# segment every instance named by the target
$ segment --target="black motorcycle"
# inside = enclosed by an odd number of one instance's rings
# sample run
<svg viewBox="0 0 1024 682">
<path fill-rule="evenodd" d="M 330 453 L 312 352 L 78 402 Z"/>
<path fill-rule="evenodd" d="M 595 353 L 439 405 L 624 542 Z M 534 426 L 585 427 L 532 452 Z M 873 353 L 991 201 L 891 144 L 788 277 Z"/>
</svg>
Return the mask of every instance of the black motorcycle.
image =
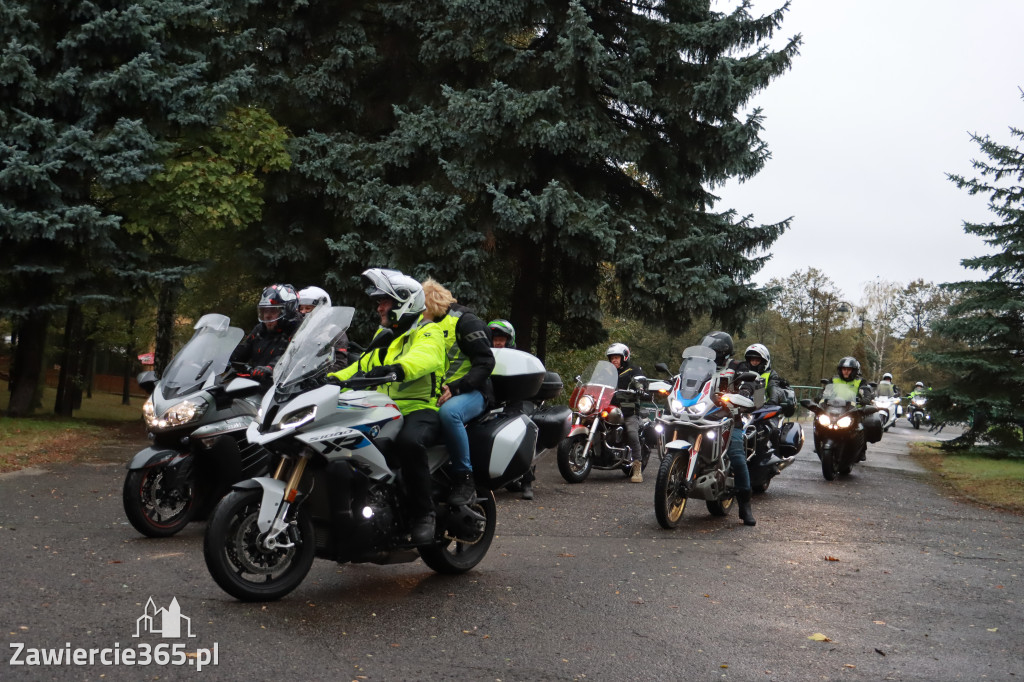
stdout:
<svg viewBox="0 0 1024 682">
<path fill-rule="evenodd" d="M 143 415 L 153 444 L 137 453 L 129 463 L 122 493 L 125 514 L 134 528 L 148 537 L 167 537 L 179 532 L 191 521 L 205 518 L 219 498 L 238 480 L 266 473 L 270 454 L 262 447 L 246 442 L 245 431 L 256 415 L 262 390 L 258 382 L 242 377 L 229 369 L 230 354 L 243 336 L 243 330 L 230 326 L 229 317 L 209 313 L 196 322 L 194 335 L 173 359 L 161 377 L 150 371 L 139 375 L 138 382 L 150 395 L 143 407 Z"/>
<path fill-rule="evenodd" d="M 848 475 L 864 453 L 868 442 L 875 443 L 881 439 L 882 431 L 881 419 L 873 418 L 878 409 L 873 406 L 858 407 L 856 390 L 849 384 L 826 383 L 819 404 L 806 399 L 799 403 L 815 415 L 814 430 L 815 451 L 821 462 L 822 472 L 825 479 L 831 481 L 839 475 Z"/>
<path fill-rule="evenodd" d="M 804 442 L 803 430 L 797 422 L 784 420 L 793 415 L 795 410 L 795 400 L 784 400 L 779 404 L 766 404 L 743 417 L 744 429 L 744 442 L 752 492 L 763 493 L 768 489 L 772 479 L 793 463 Z M 787 396 L 791 396 L 793 392 L 789 389 L 782 389 Z"/>
</svg>

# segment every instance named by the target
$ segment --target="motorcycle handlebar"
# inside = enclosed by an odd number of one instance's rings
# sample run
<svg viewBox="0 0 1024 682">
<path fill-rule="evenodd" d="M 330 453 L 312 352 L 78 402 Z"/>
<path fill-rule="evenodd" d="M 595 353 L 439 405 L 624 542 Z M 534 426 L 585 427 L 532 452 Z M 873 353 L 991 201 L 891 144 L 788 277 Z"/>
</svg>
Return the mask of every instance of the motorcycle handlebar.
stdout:
<svg viewBox="0 0 1024 682">
<path fill-rule="evenodd" d="M 327 383 L 337 385 L 341 387 L 355 390 L 367 388 L 374 388 L 389 383 L 397 381 L 398 379 L 397 375 L 393 372 L 386 375 L 375 377 L 358 376 L 342 381 L 336 380 L 332 378 L 328 378 Z"/>
</svg>

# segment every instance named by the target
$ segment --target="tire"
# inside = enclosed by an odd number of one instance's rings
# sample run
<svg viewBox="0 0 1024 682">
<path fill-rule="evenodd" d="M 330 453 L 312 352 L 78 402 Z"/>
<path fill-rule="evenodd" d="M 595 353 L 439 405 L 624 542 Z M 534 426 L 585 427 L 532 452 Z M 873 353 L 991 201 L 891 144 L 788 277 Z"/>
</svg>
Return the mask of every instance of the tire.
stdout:
<svg viewBox="0 0 1024 682">
<path fill-rule="evenodd" d="M 560 474 L 569 484 L 582 483 L 589 475 L 592 469 L 592 458 L 588 455 L 584 460 L 582 453 L 587 441 L 587 436 L 582 434 L 564 440 L 559 443 L 557 453 L 557 463 Z"/>
<path fill-rule="evenodd" d="M 291 548 L 279 548 L 268 552 L 255 546 L 259 533 L 257 523 L 263 490 L 236 490 L 231 492 L 218 503 L 208 524 L 204 540 L 204 556 L 208 570 L 218 585 L 229 594 L 242 601 L 269 601 L 281 598 L 297 587 L 309 572 L 315 556 L 315 543 L 313 523 L 307 514 L 300 511 L 297 524 L 292 527 L 290 539 L 295 546 Z"/>
<path fill-rule="evenodd" d="M 664 529 L 674 529 L 678 524 L 686 507 L 687 499 L 685 495 L 687 481 L 686 476 L 686 471 L 689 461 L 689 457 L 678 453 L 668 453 L 661 460 L 655 486 L 655 511 L 658 522 Z"/>
<path fill-rule="evenodd" d="M 921 420 L 920 416 L 919 416 L 915 413 L 914 417 L 912 421 L 913 426 L 916 430 L 920 428 Z"/>
<path fill-rule="evenodd" d="M 752 484 L 752 492 L 756 494 L 762 494 L 766 492 L 770 486 L 771 478 L 769 478 L 764 481 L 756 484 Z"/>
<path fill-rule="evenodd" d="M 169 490 L 162 486 L 165 474 L 165 466 L 160 465 L 143 469 L 129 471 L 123 486 L 123 506 L 128 520 L 137 531 L 149 537 L 169 537 L 179 532 L 192 520 L 196 507 L 195 493 L 196 487 L 192 480 L 187 483 L 184 491 Z"/>
<path fill-rule="evenodd" d="M 727 515 L 733 506 L 735 499 L 734 493 L 720 500 L 706 502 L 707 509 L 713 516 L 723 517 Z"/>
<path fill-rule="evenodd" d="M 419 548 L 420 555 L 426 565 L 436 572 L 444 574 L 460 574 L 471 570 L 484 558 L 493 540 L 496 527 L 496 506 L 493 493 L 486 489 L 477 489 L 477 501 L 468 507 L 485 518 L 483 527 L 474 539 L 455 539 L 448 533 L 436 544 Z"/>
<path fill-rule="evenodd" d="M 825 480 L 832 481 L 837 477 L 838 471 L 837 450 L 833 447 L 827 446 L 822 448 L 820 455 L 821 461 L 822 473 Z"/>
</svg>

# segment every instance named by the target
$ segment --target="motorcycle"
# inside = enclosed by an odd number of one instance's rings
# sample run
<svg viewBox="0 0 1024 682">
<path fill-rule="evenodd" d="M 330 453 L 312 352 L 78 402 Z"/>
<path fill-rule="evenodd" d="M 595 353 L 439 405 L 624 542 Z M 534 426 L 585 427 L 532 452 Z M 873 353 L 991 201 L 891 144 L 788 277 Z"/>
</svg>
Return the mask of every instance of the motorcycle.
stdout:
<svg viewBox="0 0 1024 682">
<path fill-rule="evenodd" d="M 891 384 L 884 383 L 876 386 L 872 386 L 876 389 L 876 395 L 872 402 L 873 405 L 878 408 L 878 413 L 882 421 L 883 432 L 887 432 L 895 424 L 899 411 L 900 398 L 895 395 L 895 392 Z"/>
<path fill-rule="evenodd" d="M 245 430 L 256 416 L 261 384 L 228 370 L 230 355 L 243 336 L 243 330 L 230 326 L 230 319 L 220 314 L 206 314 L 196 322 L 194 335 L 173 359 L 161 378 L 151 371 L 139 374 L 138 383 L 150 395 L 143 406 L 143 415 L 153 444 L 137 453 L 128 464 L 122 492 L 123 507 L 131 526 L 147 537 L 167 537 L 179 532 L 191 521 L 205 518 L 214 504 L 236 481 L 264 473 L 269 465 L 269 452 L 245 440 Z"/>
<path fill-rule="evenodd" d="M 784 420 L 793 416 L 795 409 L 795 402 L 793 389 L 784 388 L 780 390 L 785 394 L 787 399 L 778 401 L 783 404 L 766 404 L 743 416 L 744 432 L 744 447 L 746 452 L 752 492 L 763 493 L 767 491 L 772 479 L 793 463 L 804 442 L 803 430 L 797 422 Z"/>
<path fill-rule="evenodd" d="M 925 408 L 927 404 L 927 398 L 923 395 L 918 394 L 910 397 L 906 412 L 906 418 L 915 429 L 919 429 L 922 423 L 927 423 L 931 421 L 931 417 Z"/>
<path fill-rule="evenodd" d="M 815 450 L 820 460 L 823 475 L 826 480 L 832 481 L 839 475 L 848 475 L 865 450 L 867 443 L 879 442 L 882 433 L 881 419 L 877 417 L 871 418 L 879 409 L 874 406 L 857 407 L 856 389 L 847 384 L 826 383 L 819 403 L 806 399 L 799 402 L 815 415 L 814 432 Z"/>
<path fill-rule="evenodd" d="M 645 377 L 635 377 L 629 389 L 618 390 L 618 371 L 610 361 L 601 360 L 590 365 L 584 373 L 576 379 L 577 383 L 569 402 L 573 415 L 573 423 L 568 435 L 558 446 L 557 463 L 560 474 L 569 483 L 582 483 L 594 469 L 605 470 L 619 469 L 628 477 L 631 473 L 632 454 L 626 440 L 625 419 L 621 407 L 611 404 L 614 397 L 634 403 L 641 420 L 639 432 L 641 470 L 645 469 L 653 452 L 662 457 L 664 444 L 659 424 L 651 418 L 651 409 L 642 407 L 641 402 L 652 399 L 651 391 L 664 393 L 669 387 L 665 382 L 654 382 L 650 385 Z"/>
<path fill-rule="evenodd" d="M 715 363 L 715 350 L 702 346 L 693 346 L 683 350 L 683 359 L 670 391 L 668 401 L 669 413 L 661 415 L 660 421 L 669 440 L 657 476 L 655 488 L 655 511 L 657 520 L 663 528 L 672 529 L 678 525 L 689 499 L 703 499 L 711 515 L 725 516 L 735 501 L 734 481 L 727 452 L 736 412 L 754 408 L 755 400 L 739 394 L 719 395 L 720 376 Z M 666 372 L 668 368 L 659 362 L 658 368 Z"/>
<path fill-rule="evenodd" d="M 247 439 L 268 448 L 276 459 L 272 475 L 241 481 L 216 505 L 204 537 L 204 561 L 215 582 L 230 595 L 245 601 L 270 601 L 285 596 L 302 582 L 317 557 L 339 562 L 388 564 L 422 559 L 432 570 L 455 575 L 473 569 L 486 555 L 496 531 L 496 506 L 492 491 L 525 473 L 539 449 L 552 447 L 568 425 L 567 408 L 537 408 L 527 417 L 521 404 L 553 397 L 555 383 L 538 358 L 514 349 L 496 349 L 492 383 L 499 406 L 467 424 L 477 496 L 470 504 L 453 507 L 446 503 L 453 483 L 444 465 L 449 457 L 443 445 L 428 450 L 437 519 L 435 539 L 428 545 L 414 545 L 409 536 L 411 516 L 392 444 L 404 420 L 391 396 L 369 389 L 396 380 L 396 376 L 354 378 L 338 383 L 325 382 L 334 354 L 334 340 L 350 325 L 353 308 L 319 306 L 307 315 L 275 368 L 273 388 L 264 395 L 257 417 L 247 430 Z"/>
</svg>

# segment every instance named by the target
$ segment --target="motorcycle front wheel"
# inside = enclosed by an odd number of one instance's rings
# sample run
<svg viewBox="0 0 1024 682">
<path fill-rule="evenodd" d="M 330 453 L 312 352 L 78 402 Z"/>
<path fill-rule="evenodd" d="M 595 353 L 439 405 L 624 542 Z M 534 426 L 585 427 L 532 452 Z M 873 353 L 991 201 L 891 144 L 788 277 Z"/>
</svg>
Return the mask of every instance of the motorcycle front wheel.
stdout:
<svg viewBox="0 0 1024 682">
<path fill-rule="evenodd" d="M 204 539 L 204 556 L 209 572 L 219 586 L 229 594 L 243 601 L 269 601 L 281 598 L 296 588 L 308 573 L 314 560 L 315 546 L 313 522 L 306 513 L 299 512 L 297 522 L 282 539 L 293 546 L 268 550 L 260 545 L 261 533 L 257 525 L 262 497 L 262 490 L 235 490 L 223 498 L 217 505 L 209 522 Z"/>
<path fill-rule="evenodd" d="M 587 441 L 587 436 L 582 434 L 574 437 L 564 439 L 559 443 L 557 451 L 557 463 L 560 474 L 569 483 L 582 483 L 589 475 L 592 468 L 592 460 L 589 453 L 584 457 L 584 451 Z"/>
<path fill-rule="evenodd" d="M 820 454 L 822 473 L 824 478 L 829 481 L 833 481 L 837 477 L 839 469 L 838 464 L 838 452 L 833 446 L 829 445 L 823 447 Z"/>
<path fill-rule="evenodd" d="M 149 537 L 169 537 L 179 532 L 191 521 L 195 508 L 195 486 L 192 480 L 181 486 L 167 487 L 165 478 L 167 474 L 165 466 L 159 465 L 148 468 L 128 471 L 123 487 L 123 506 L 128 520 L 137 531 Z"/>
<path fill-rule="evenodd" d="M 478 490 L 476 501 L 467 506 L 470 510 L 483 517 L 482 525 L 469 534 L 463 533 L 453 534 L 447 529 L 443 529 L 443 534 L 436 544 L 418 548 L 420 555 L 426 565 L 436 572 L 444 574 L 460 574 L 474 568 L 485 556 L 493 540 L 496 527 L 496 506 L 493 493 L 488 490 Z"/>
<path fill-rule="evenodd" d="M 712 501 L 710 500 L 705 502 L 708 510 L 712 515 L 721 517 L 727 515 L 731 509 L 735 500 L 735 496 L 731 494 L 722 499 Z"/>
<path fill-rule="evenodd" d="M 655 511 L 658 522 L 664 529 L 673 529 L 678 525 L 686 506 L 687 499 L 686 495 L 687 485 L 686 475 L 689 461 L 688 457 L 677 453 L 666 454 L 661 461 L 655 485 Z"/>
</svg>

